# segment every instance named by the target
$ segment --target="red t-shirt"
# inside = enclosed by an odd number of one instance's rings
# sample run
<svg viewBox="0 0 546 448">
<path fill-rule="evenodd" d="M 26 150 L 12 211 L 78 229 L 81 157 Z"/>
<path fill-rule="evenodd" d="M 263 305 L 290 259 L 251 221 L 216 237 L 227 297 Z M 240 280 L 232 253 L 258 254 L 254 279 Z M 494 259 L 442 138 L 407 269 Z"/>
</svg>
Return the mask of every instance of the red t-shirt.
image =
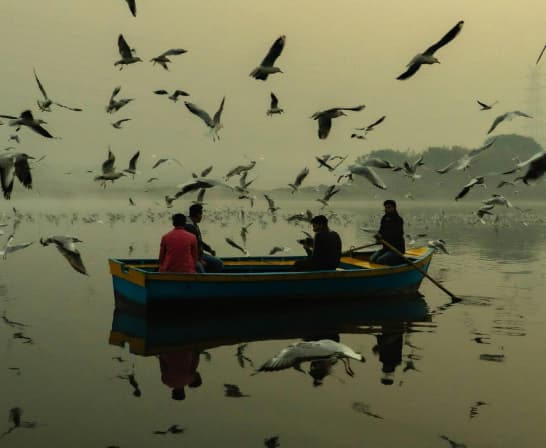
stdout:
<svg viewBox="0 0 546 448">
<path fill-rule="evenodd" d="M 160 265 L 159 272 L 174 272 L 195 273 L 197 260 L 198 249 L 196 236 L 180 227 L 176 227 L 161 238 L 159 260 Z"/>
</svg>

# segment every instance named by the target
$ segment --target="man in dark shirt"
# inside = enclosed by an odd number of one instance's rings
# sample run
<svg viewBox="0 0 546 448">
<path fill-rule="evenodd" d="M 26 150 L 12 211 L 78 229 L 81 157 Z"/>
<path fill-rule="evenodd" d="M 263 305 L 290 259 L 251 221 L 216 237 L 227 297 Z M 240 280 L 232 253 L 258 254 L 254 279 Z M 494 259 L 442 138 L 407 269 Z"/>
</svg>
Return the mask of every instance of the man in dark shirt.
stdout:
<svg viewBox="0 0 546 448">
<path fill-rule="evenodd" d="M 396 202 L 393 200 L 385 200 L 383 204 L 385 213 L 381 220 L 380 229 L 376 235 L 376 239 L 382 239 L 390 244 L 402 253 L 405 252 L 404 230 L 403 228 L 404 222 L 402 218 L 398 213 L 396 207 Z M 387 265 L 396 265 L 405 263 L 405 261 L 397 254 L 389 250 L 384 244 L 383 248 L 377 251 L 371 256 L 370 261 L 375 263 Z"/>
<path fill-rule="evenodd" d="M 215 256 L 215 251 L 207 244 L 203 241 L 200 229 L 198 224 L 203 220 L 203 206 L 200 204 L 193 204 L 189 209 L 189 221 L 185 227 L 188 232 L 192 233 L 196 236 L 198 244 L 198 251 L 197 272 L 220 272 L 223 268 L 223 261 Z"/>
<path fill-rule="evenodd" d="M 338 233 L 329 229 L 327 218 L 323 215 L 318 215 L 312 218 L 311 222 L 315 235 L 312 246 L 305 249 L 308 253 L 308 257 L 304 259 L 296 261 L 292 270 L 298 271 L 309 270 L 334 270 L 338 267 L 341 256 L 341 248 L 342 244 Z"/>
</svg>

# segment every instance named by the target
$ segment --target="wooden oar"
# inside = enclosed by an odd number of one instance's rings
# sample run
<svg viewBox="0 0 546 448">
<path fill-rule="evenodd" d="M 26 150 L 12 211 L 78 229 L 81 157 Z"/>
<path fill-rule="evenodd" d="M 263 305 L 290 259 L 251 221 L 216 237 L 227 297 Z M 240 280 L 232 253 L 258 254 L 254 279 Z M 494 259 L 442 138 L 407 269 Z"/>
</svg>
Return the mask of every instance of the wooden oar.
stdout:
<svg viewBox="0 0 546 448">
<path fill-rule="evenodd" d="M 343 252 L 342 251 L 342 256 L 347 256 L 356 251 L 374 246 L 379 244 L 381 243 L 376 242 L 374 243 L 373 243 L 357 247 L 351 247 L 350 249 Z"/>
<path fill-rule="evenodd" d="M 377 240 L 390 250 L 398 255 L 422 274 L 426 277 L 434 284 L 451 297 L 453 302 L 459 302 L 462 300 L 456 296 L 448 290 L 442 285 L 421 268 L 414 263 L 414 262 L 409 259 L 397 249 L 389 243 L 381 238 Z"/>
</svg>

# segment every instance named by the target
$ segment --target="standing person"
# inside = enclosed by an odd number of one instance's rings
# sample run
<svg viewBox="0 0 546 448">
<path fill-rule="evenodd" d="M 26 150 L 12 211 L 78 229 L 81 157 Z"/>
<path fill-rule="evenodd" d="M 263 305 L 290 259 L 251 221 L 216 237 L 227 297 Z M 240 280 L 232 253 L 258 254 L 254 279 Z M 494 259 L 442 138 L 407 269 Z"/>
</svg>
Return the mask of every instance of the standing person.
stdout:
<svg viewBox="0 0 546 448">
<path fill-rule="evenodd" d="M 177 213 L 172 216 L 172 223 L 174 228 L 163 236 L 161 240 L 159 258 L 159 272 L 176 272 L 193 273 L 197 272 L 196 268 L 198 253 L 198 249 L 197 238 L 185 229 L 186 219 L 185 215 Z"/>
<path fill-rule="evenodd" d="M 401 252 L 405 253 L 404 228 L 403 230 L 404 222 L 402 218 L 398 213 L 395 200 L 384 200 L 384 209 L 385 213 L 381 220 L 380 228 L 378 232 L 375 236 L 377 240 L 383 239 Z M 395 265 L 406 263 L 399 255 L 393 252 L 384 245 L 383 248 L 377 251 L 371 256 L 370 261 L 376 263 L 386 265 Z"/>
<path fill-rule="evenodd" d="M 186 225 L 186 230 L 196 236 L 198 244 L 198 251 L 197 272 L 220 272 L 223 268 L 223 263 L 219 258 L 215 257 L 216 254 L 212 247 L 207 244 L 203 241 L 200 229 L 198 224 L 203 220 L 203 206 L 200 204 L 192 204 L 189 209 L 189 221 Z"/>
<path fill-rule="evenodd" d="M 308 254 L 307 258 L 296 261 L 293 267 L 294 271 L 309 270 L 334 270 L 338 267 L 341 256 L 341 248 L 342 246 L 341 239 L 337 232 L 330 230 L 328 224 L 328 219 L 323 215 L 317 215 L 310 220 L 315 234 L 312 247 L 305 247 Z"/>
</svg>

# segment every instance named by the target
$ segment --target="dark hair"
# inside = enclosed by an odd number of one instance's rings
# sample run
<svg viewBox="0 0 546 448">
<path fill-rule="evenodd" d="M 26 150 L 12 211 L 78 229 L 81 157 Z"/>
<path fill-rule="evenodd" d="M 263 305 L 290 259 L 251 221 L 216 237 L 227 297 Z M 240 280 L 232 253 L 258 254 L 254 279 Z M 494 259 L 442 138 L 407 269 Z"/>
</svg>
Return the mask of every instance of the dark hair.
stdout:
<svg viewBox="0 0 546 448">
<path fill-rule="evenodd" d="M 185 226 L 186 222 L 186 217 L 185 215 L 180 213 L 177 213 L 172 216 L 172 223 L 174 227 L 181 227 Z"/>
<path fill-rule="evenodd" d="M 173 400 L 177 400 L 177 401 L 186 399 L 185 398 L 185 392 L 183 387 L 179 388 L 176 388 L 172 389 L 172 391 L 171 396 Z"/>
<path fill-rule="evenodd" d="M 203 211 L 203 206 L 200 204 L 194 204 L 189 207 L 189 213 L 190 217 L 196 216 L 202 213 Z"/>
<path fill-rule="evenodd" d="M 328 225 L 328 219 L 323 215 L 317 215 L 311 219 L 311 224 L 315 224 Z"/>
<path fill-rule="evenodd" d="M 383 202 L 384 207 L 385 206 L 390 205 L 394 207 L 395 209 L 397 206 L 395 201 L 391 199 L 388 199 Z"/>
</svg>

